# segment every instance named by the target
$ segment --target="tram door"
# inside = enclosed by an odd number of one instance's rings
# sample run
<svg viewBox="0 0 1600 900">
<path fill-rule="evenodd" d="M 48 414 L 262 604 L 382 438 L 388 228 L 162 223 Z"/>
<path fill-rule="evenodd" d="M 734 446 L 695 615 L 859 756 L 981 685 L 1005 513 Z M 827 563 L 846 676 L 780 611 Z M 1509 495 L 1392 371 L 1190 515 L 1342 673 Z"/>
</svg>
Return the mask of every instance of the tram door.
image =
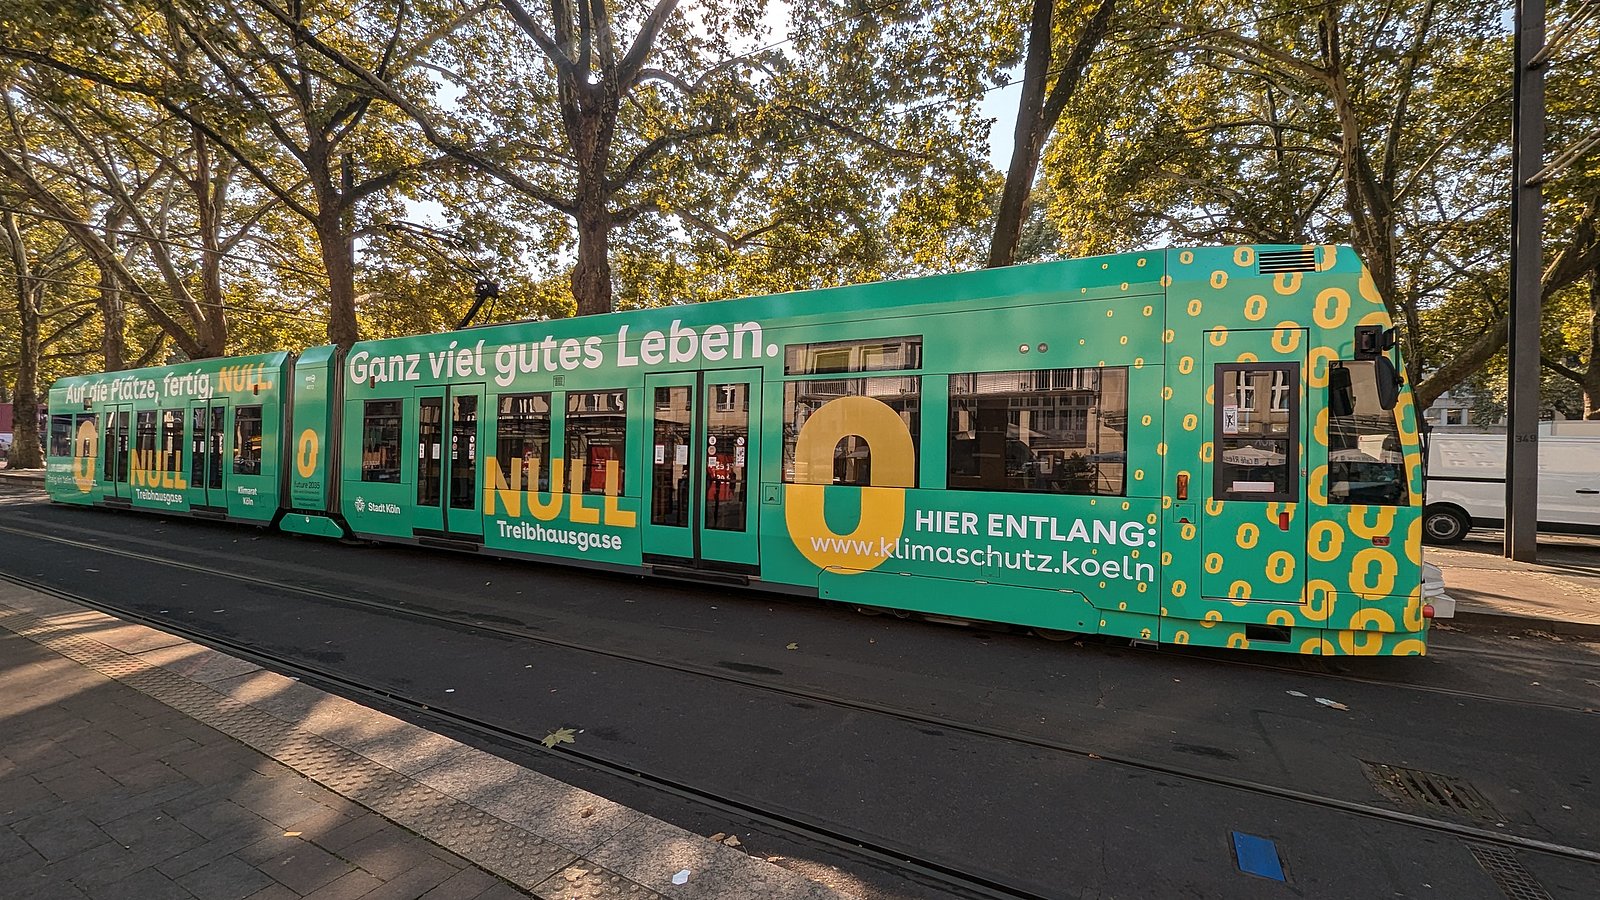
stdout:
<svg viewBox="0 0 1600 900">
<path fill-rule="evenodd" d="M 761 378 L 761 369 L 647 375 L 645 393 L 651 474 L 645 486 L 644 519 L 640 527 L 646 562 L 753 573 L 758 565 L 757 505 L 751 473 L 758 465 L 760 428 L 753 417 L 759 417 Z"/>
<path fill-rule="evenodd" d="M 477 540 L 482 538 L 482 517 L 480 509 L 482 485 L 479 461 L 481 409 L 484 397 L 484 385 L 475 384 L 421 389 L 417 392 L 417 493 L 416 526 L 418 530 L 442 532 Z"/>
<path fill-rule="evenodd" d="M 189 487 L 200 506 L 226 507 L 227 501 L 224 489 L 224 470 L 227 405 L 219 400 L 209 403 L 195 403 L 190 406 L 190 460 Z"/>
<path fill-rule="evenodd" d="M 1210 453 L 1201 523 L 1203 555 L 1202 591 L 1204 598 L 1299 604 L 1305 582 L 1307 496 L 1305 350 L 1308 334 L 1302 328 L 1208 332 L 1205 357 L 1212 402 L 1205 428 Z"/>
<path fill-rule="evenodd" d="M 131 414 L 129 405 L 104 406 L 102 412 L 104 418 L 101 445 L 102 462 L 100 468 L 100 476 L 103 486 L 103 497 L 128 499 L 131 495 L 129 484 L 130 446 L 129 430 Z"/>
</svg>

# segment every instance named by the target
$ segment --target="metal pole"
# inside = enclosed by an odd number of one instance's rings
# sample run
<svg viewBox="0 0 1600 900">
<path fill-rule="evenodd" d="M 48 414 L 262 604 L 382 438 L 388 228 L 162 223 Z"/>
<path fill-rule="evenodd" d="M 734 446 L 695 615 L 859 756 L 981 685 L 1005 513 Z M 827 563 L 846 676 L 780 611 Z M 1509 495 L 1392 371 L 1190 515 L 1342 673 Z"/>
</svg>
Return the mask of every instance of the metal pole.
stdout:
<svg viewBox="0 0 1600 900">
<path fill-rule="evenodd" d="M 1509 325 L 1508 408 L 1505 557 L 1531 562 L 1537 559 L 1538 427 L 1540 407 L 1540 324 L 1542 300 L 1542 188 L 1532 178 L 1542 168 L 1545 122 L 1543 66 L 1532 63 L 1544 46 L 1546 0 L 1516 0 L 1514 49 L 1516 61 L 1512 147 L 1513 183 L 1511 254 L 1511 313 Z"/>
</svg>

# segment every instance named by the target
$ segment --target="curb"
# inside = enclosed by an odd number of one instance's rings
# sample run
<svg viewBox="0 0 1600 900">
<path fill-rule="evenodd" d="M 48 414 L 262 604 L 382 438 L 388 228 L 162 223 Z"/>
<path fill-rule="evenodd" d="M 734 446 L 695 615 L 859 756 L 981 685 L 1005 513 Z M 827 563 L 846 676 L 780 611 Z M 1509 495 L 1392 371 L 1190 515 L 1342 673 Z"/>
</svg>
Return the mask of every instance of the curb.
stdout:
<svg viewBox="0 0 1600 900">
<path fill-rule="evenodd" d="M 1485 625 L 1498 627 L 1541 630 L 1553 634 L 1600 640 L 1600 623 L 1591 623 L 1499 612 L 1463 610 L 1458 607 L 1452 621 L 1470 625 Z"/>
</svg>

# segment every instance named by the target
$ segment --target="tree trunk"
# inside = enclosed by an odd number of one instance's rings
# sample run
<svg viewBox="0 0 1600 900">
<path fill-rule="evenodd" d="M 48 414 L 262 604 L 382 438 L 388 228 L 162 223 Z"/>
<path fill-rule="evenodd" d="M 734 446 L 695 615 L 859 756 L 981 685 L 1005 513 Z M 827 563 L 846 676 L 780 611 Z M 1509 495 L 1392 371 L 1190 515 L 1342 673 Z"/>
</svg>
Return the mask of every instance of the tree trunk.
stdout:
<svg viewBox="0 0 1600 900">
<path fill-rule="evenodd" d="M 100 296 L 99 303 L 103 323 L 102 342 L 103 370 L 107 372 L 119 371 L 125 368 L 126 342 L 126 310 L 122 292 L 115 277 L 109 273 L 102 272 L 99 283 Z"/>
<path fill-rule="evenodd" d="M 577 261 L 571 277 L 572 288 L 577 307 L 577 315 L 603 314 L 612 311 L 613 300 L 612 273 L 609 261 L 609 237 L 611 216 L 603 199 L 580 202 L 576 218 L 578 234 L 578 250 Z"/>
<path fill-rule="evenodd" d="M 360 339 L 355 307 L 354 263 L 353 242 L 341 223 L 341 216 L 336 208 L 326 208 L 319 213 L 315 228 L 319 241 L 321 254 L 328 276 L 329 290 L 328 341 L 347 350 Z"/>
<path fill-rule="evenodd" d="M 11 469 L 35 469 L 43 467 L 44 461 L 38 425 L 38 366 L 40 350 L 40 312 L 35 294 L 36 289 L 25 245 L 14 215 L 7 212 L 4 216 L 4 227 L 11 258 L 20 323 L 19 336 L 19 363 L 13 390 L 13 441 L 7 464 Z"/>
<path fill-rule="evenodd" d="M 1033 0 L 1028 31 L 1023 83 L 1014 132 L 1013 151 L 1003 188 L 986 267 L 1010 266 L 1014 262 L 1027 204 L 1048 130 L 1044 121 L 1044 105 L 1053 45 L 1052 21 L 1054 0 Z"/>
<path fill-rule="evenodd" d="M 1585 397 L 1584 414 L 1586 419 L 1600 420 L 1600 267 L 1596 267 L 1590 274 L 1590 314 L 1588 334 L 1587 363 L 1585 375 L 1582 385 Z"/>
</svg>

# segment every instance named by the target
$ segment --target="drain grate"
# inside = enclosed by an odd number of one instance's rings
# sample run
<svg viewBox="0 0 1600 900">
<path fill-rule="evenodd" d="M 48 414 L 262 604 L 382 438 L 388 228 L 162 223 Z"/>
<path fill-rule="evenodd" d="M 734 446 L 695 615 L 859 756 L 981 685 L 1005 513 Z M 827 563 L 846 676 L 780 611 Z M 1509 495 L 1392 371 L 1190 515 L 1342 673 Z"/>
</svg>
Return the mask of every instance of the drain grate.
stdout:
<svg viewBox="0 0 1600 900">
<path fill-rule="evenodd" d="M 1503 847 L 1464 841 L 1467 847 L 1480 866 L 1491 878 L 1509 900 L 1552 900 L 1551 896 L 1540 884 L 1519 860 L 1514 851 Z"/>
<path fill-rule="evenodd" d="M 1363 761 L 1369 778 L 1380 793 L 1389 799 L 1402 804 L 1421 807 L 1429 811 L 1442 811 L 1474 819 L 1488 821 L 1502 821 L 1502 817 L 1484 795 L 1463 779 L 1404 767 Z"/>
</svg>

